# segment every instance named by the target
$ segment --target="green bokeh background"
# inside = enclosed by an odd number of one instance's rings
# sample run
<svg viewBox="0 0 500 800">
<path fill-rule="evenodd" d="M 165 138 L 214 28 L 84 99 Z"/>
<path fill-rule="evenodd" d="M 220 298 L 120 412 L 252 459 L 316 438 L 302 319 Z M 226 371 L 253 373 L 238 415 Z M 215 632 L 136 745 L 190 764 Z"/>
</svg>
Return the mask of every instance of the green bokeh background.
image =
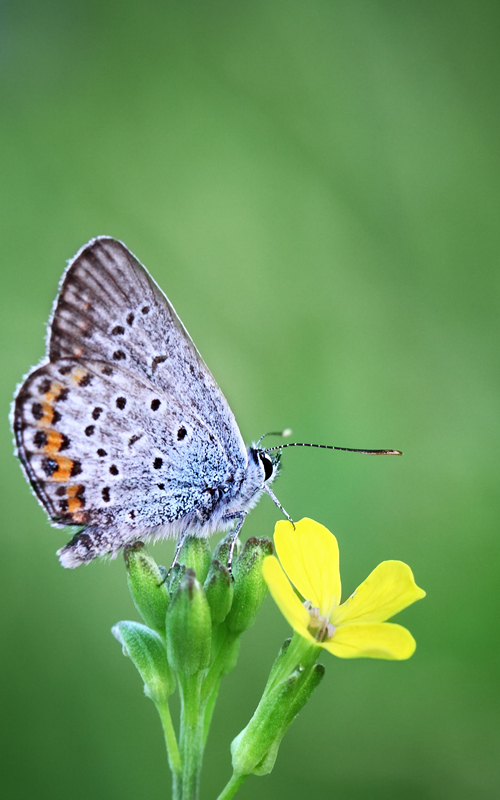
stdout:
<svg viewBox="0 0 500 800">
<path fill-rule="evenodd" d="M 295 439 L 351 446 L 402 448 L 405 458 L 373 459 L 357 455 L 298 450 L 286 452 L 276 493 L 292 517 L 310 516 L 329 526 L 339 537 L 344 590 L 349 594 L 377 563 L 391 557 L 408 562 L 428 597 L 399 616 L 419 642 L 409 663 L 325 660 L 327 677 L 283 742 L 276 768 L 267 779 L 251 778 L 238 795 L 243 798 L 406 798 L 410 800 L 493 798 L 498 790 L 498 571 L 498 299 L 500 235 L 498 3 L 293 0 L 181 2 L 8 1 L 3 3 L 0 22 L 1 291 L 2 371 L 1 479 L 3 528 L 0 560 L 2 603 L 2 795 L 8 799 L 170 797 L 159 722 L 130 661 L 124 659 L 109 630 L 118 619 L 138 618 L 128 595 L 122 560 L 64 572 L 54 555 L 67 534 L 50 528 L 14 461 L 6 414 L 15 384 L 42 355 L 46 319 L 66 260 L 90 237 L 104 233 L 124 239 L 167 292 L 233 407 L 247 442 L 269 429 L 292 427 Z M 203 799 L 215 798 L 231 773 L 228 746 L 252 713 L 287 626 L 268 598 L 254 628 L 245 636 L 238 668 L 223 684 L 203 771 Z M 244 535 L 270 536 L 279 514 L 266 497 L 245 523 Z M 167 564 L 173 544 L 157 544 L 154 557 Z"/>
</svg>

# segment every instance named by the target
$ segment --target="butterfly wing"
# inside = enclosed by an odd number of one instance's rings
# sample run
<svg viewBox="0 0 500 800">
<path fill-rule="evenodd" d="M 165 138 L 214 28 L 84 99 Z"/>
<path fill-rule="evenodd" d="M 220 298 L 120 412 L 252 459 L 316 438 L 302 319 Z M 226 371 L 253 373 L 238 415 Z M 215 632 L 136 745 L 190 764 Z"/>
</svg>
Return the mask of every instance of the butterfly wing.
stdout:
<svg viewBox="0 0 500 800">
<path fill-rule="evenodd" d="M 85 525 L 89 527 L 62 551 L 61 560 L 70 567 L 106 552 L 115 552 L 129 541 L 153 535 L 161 527 L 166 535 L 189 529 L 203 536 L 228 523 L 227 507 L 239 509 L 240 487 L 247 471 L 248 455 L 231 410 L 170 303 L 148 273 L 121 242 L 102 236 L 85 245 L 70 263 L 63 276 L 49 325 L 47 359 L 29 374 L 14 400 L 13 421 L 18 453 L 29 482 L 55 525 Z"/>
<path fill-rule="evenodd" d="M 224 446 L 230 461 L 246 460 L 246 449 L 234 417 L 223 395 L 169 301 L 144 267 L 122 243 L 112 238 L 103 236 L 92 240 L 77 253 L 63 276 L 52 314 L 48 343 L 48 356 L 51 362 L 65 357 L 103 360 L 139 373 L 180 403 L 187 405 L 209 425 L 213 434 Z"/>
<path fill-rule="evenodd" d="M 191 411 L 157 388 L 148 380 L 106 362 L 82 359 L 59 359 L 35 370 L 25 382 L 16 399 L 14 425 L 18 449 L 27 477 L 54 524 L 61 526 L 88 524 L 117 529 L 125 539 L 149 535 L 152 529 L 184 520 L 183 526 L 195 515 L 203 523 L 203 512 L 209 516 L 213 502 L 211 488 L 225 482 L 232 469 L 221 445 Z"/>
</svg>

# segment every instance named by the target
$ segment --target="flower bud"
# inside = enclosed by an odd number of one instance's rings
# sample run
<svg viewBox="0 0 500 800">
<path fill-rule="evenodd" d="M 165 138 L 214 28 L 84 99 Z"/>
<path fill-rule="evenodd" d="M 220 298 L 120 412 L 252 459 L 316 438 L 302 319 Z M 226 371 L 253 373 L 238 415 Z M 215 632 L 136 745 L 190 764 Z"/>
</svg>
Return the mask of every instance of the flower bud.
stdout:
<svg viewBox="0 0 500 800">
<path fill-rule="evenodd" d="M 232 742 L 231 749 L 234 772 L 239 775 L 255 774 L 260 776 L 268 774 L 273 769 L 281 741 L 292 721 L 310 697 L 312 693 L 321 680 L 325 671 L 323 665 L 315 665 L 305 677 L 303 668 L 299 667 L 262 698 L 254 715 L 247 726 Z"/>
<path fill-rule="evenodd" d="M 144 693 L 156 703 L 164 703 L 175 688 L 175 681 L 168 664 L 165 646 L 161 638 L 157 633 L 141 623 L 129 621 L 123 621 L 118 623 L 112 628 L 112 632 L 115 637 L 122 645 L 124 654 L 129 656 L 138 670 L 144 682 Z"/>
<path fill-rule="evenodd" d="M 171 598 L 173 596 L 179 585 L 182 577 L 185 574 L 186 568 L 185 566 L 177 563 L 167 573 L 167 580 L 168 590 Z"/>
<path fill-rule="evenodd" d="M 135 606 L 146 624 L 157 631 L 164 637 L 165 633 L 165 615 L 170 601 L 170 597 L 165 584 L 164 577 L 158 566 L 140 541 L 125 549 L 124 555 L 127 572 L 127 579 L 130 592 Z"/>
<path fill-rule="evenodd" d="M 283 666 L 286 666 L 286 660 L 292 640 L 291 638 L 286 638 L 271 668 L 264 692 L 265 695 L 275 682 L 276 678 L 281 679 L 286 676 L 279 674 Z"/>
<path fill-rule="evenodd" d="M 220 624 L 226 617 L 231 607 L 233 598 L 234 586 L 228 569 L 217 560 L 213 560 L 204 584 L 204 590 L 210 609 L 213 627 Z"/>
<path fill-rule="evenodd" d="M 229 533 L 225 538 L 221 539 L 213 552 L 212 559 L 217 560 L 224 566 L 228 567 L 229 557 L 231 546 L 232 537 Z M 234 547 L 233 556 L 233 561 L 238 557 L 241 550 L 241 541 L 237 539 Z"/>
<path fill-rule="evenodd" d="M 325 673 L 325 666 L 318 664 L 313 667 L 311 672 L 302 685 L 297 691 L 290 704 L 281 731 L 276 737 L 265 757 L 253 770 L 253 774 L 259 776 L 263 776 L 268 774 L 272 771 L 277 757 L 280 744 L 283 737 L 296 716 L 303 707 L 323 678 Z"/>
<path fill-rule="evenodd" d="M 210 659 L 211 643 L 211 620 L 210 609 L 203 590 L 192 569 L 187 569 L 181 578 L 177 589 L 172 599 L 166 615 L 167 649 L 169 662 L 174 669 L 190 675 L 208 667 Z"/>
<path fill-rule="evenodd" d="M 280 734 L 286 718 L 289 705 L 292 700 L 300 675 L 298 669 L 270 692 L 262 698 L 252 718 L 248 724 L 233 741 L 231 745 L 232 763 L 234 772 L 238 775 L 247 775 L 252 773 L 265 758 L 276 739 Z"/>
<path fill-rule="evenodd" d="M 266 594 L 267 586 L 262 574 L 262 564 L 265 557 L 273 553 L 272 543 L 266 539 L 249 538 L 245 544 L 233 568 L 234 586 L 234 596 L 231 609 L 226 619 L 226 623 L 229 629 L 234 632 L 242 632 L 252 626 Z"/>
<path fill-rule="evenodd" d="M 194 536 L 187 536 L 184 540 L 178 558 L 178 563 L 185 566 L 188 569 L 194 570 L 197 580 L 202 584 L 206 579 L 212 559 L 210 548 L 206 539 Z"/>
</svg>

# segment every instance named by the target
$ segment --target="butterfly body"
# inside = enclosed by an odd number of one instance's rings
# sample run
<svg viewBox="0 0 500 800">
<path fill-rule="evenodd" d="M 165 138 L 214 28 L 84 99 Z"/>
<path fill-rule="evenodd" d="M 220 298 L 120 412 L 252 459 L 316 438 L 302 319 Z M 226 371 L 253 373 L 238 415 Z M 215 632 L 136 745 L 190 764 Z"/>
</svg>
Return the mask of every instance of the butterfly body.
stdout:
<svg viewBox="0 0 500 800">
<path fill-rule="evenodd" d="M 241 522 L 276 475 L 277 463 L 257 448 L 245 446 L 231 409 L 168 300 L 146 270 L 122 243 L 109 237 L 97 237 L 82 248 L 65 271 L 49 322 L 46 358 L 26 378 L 16 394 L 12 417 L 17 452 L 28 480 L 55 527 L 86 525 L 59 553 L 63 565 L 73 567 L 104 554 L 114 555 L 132 541 L 186 534 L 205 536 Z"/>
</svg>

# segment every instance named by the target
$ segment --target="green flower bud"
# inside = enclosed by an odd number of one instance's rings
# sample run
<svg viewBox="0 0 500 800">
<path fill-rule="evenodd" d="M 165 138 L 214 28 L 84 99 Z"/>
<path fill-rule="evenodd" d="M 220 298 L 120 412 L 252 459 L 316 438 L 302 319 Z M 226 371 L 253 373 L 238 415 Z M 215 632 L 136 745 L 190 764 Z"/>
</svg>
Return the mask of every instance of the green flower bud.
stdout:
<svg viewBox="0 0 500 800">
<path fill-rule="evenodd" d="M 177 562 L 167 575 L 168 590 L 171 598 L 173 596 L 179 585 L 182 577 L 185 574 L 186 568 L 185 566 L 178 563 Z"/>
<path fill-rule="evenodd" d="M 164 703 L 175 688 L 175 679 L 168 664 L 165 646 L 161 638 L 157 633 L 141 623 L 129 621 L 123 621 L 118 623 L 112 628 L 112 632 L 115 637 L 122 645 L 124 654 L 129 656 L 138 670 L 144 682 L 144 693 L 156 703 Z"/>
<path fill-rule="evenodd" d="M 212 558 L 213 560 L 217 560 L 224 566 L 228 567 L 230 549 L 231 549 L 231 534 L 220 540 L 213 553 Z M 237 558 L 241 550 L 241 541 L 237 538 L 233 553 L 233 562 Z"/>
<path fill-rule="evenodd" d="M 238 775 L 247 775 L 252 773 L 265 758 L 276 739 L 280 734 L 287 715 L 287 711 L 297 687 L 300 675 L 297 669 L 287 679 L 283 681 L 261 700 L 252 718 L 248 724 L 233 741 L 231 745 L 232 763 L 234 772 Z"/>
<path fill-rule="evenodd" d="M 262 563 L 265 557 L 273 553 L 272 543 L 266 539 L 249 538 L 245 544 L 234 566 L 233 575 L 235 584 L 233 601 L 231 609 L 226 619 L 226 623 L 229 629 L 234 632 L 242 632 L 252 626 L 266 594 L 267 586 L 262 574 Z"/>
<path fill-rule="evenodd" d="M 318 686 L 325 674 L 325 667 L 320 664 L 314 666 L 311 672 L 302 685 L 296 693 L 289 707 L 282 729 L 275 739 L 264 759 L 254 768 L 253 773 L 258 776 L 263 776 L 269 774 L 272 770 L 274 766 L 282 739 L 294 719 L 310 697 L 315 688 Z"/>
<path fill-rule="evenodd" d="M 166 616 L 167 648 L 169 662 L 175 670 L 191 675 L 209 666 L 211 647 L 211 620 L 210 609 L 201 585 L 196 578 L 193 569 L 187 569 L 182 577 L 168 609 Z"/>
<path fill-rule="evenodd" d="M 178 563 L 184 566 L 195 571 L 197 580 L 202 584 L 206 579 L 212 559 L 210 548 L 206 539 L 193 536 L 189 536 L 185 538 L 178 557 Z"/>
<path fill-rule="evenodd" d="M 127 572 L 127 579 L 130 592 L 135 606 L 146 624 L 157 631 L 164 637 L 165 633 L 165 615 L 170 601 L 170 597 L 161 571 L 142 543 L 138 542 L 129 547 L 125 548 L 124 555 Z"/>
<path fill-rule="evenodd" d="M 220 624 L 226 617 L 231 607 L 233 599 L 234 586 L 228 569 L 217 560 L 213 560 L 211 564 L 204 586 L 205 594 L 210 607 L 212 622 L 213 627 Z"/>
<path fill-rule="evenodd" d="M 282 678 L 286 676 L 279 676 L 279 673 L 285 664 L 286 660 L 292 640 L 291 638 L 287 638 L 284 642 L 271 668 L 264 692 L 264 696 L 272 686 L 277 676 Z"/>
<path fill-rule="evenodd" d="M 273 768 L 281 741 L 292 721 L 310 697 L 312 693 L 321 680 L 325 671 L 323 665 L 315 665 L 305 676 L 303 667 L 297 668 L 287 679 L 281 682 L 266 695 L 262 699 L 254 715 L 247 726 L 232 742 L 231 749 L 234 772 L 239 775 L 255 774 L 260 776 L 268 774 Z"/>
</svg>

